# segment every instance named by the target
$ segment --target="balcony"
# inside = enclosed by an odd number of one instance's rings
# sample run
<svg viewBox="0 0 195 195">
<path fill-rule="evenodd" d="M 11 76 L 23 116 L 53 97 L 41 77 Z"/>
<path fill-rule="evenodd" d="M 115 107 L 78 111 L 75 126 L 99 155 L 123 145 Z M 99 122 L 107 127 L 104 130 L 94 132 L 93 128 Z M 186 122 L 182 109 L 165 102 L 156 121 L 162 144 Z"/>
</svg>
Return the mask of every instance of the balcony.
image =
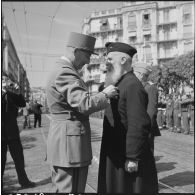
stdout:
<svg viewBox="0 0 195 195">
<path fill-rule="evenodd" d="M 177 42 L 179 40 L 177 39 L 172 39 L 166 38 L 168 39 L 158 40 L 157 41 L 158 43 L 162 43 L 173 42 Z"/>
<path fill-rule="evenodd" d="M 166 21 L 168 20 L 164 21 L 160 23 L 157 24 L 159 27 L 168 25 L 177 24 L 177 21 Z"/>
<path fill-rule="evenodd" d="M 124 30 L 122 28 L 122 26 L 117 26 L 116 28 L 104 27 L 100 27 L 100 31 L 90 32 L 89 35 L 94 36 L 97 34 L 110 32 L 114 32 L 118 31 L 116 32 Z"/>
</svg>

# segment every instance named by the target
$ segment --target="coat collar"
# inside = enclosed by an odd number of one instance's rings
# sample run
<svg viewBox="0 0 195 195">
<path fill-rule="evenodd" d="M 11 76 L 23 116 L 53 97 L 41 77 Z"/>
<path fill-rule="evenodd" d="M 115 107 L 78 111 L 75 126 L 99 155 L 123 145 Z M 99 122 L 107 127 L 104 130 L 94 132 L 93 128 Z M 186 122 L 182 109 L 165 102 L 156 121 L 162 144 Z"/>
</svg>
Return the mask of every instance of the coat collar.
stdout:
<svg viewBox="0 0 195 195">
<path fill-rule="evenodd" d="M 71 61 L 66 57 L 65 56 L 61 56 L 60 61 L 61 61 L 62 67 L 65 67 L 65 66 L 62 66 L 64 65 L 66 65 L 66 67 L 67 67 L 67 66 L 71 69 L 80 77 L 79 73 L 75 68 Z"/>
<path fill-rule="evenodd" d="M 121 76 L 116 83 L 115 86 L 118 86 L 121 81 L 130 74 L 133 74 L 133 70 L 130 70 L 130 71 Z"/>
</svg>

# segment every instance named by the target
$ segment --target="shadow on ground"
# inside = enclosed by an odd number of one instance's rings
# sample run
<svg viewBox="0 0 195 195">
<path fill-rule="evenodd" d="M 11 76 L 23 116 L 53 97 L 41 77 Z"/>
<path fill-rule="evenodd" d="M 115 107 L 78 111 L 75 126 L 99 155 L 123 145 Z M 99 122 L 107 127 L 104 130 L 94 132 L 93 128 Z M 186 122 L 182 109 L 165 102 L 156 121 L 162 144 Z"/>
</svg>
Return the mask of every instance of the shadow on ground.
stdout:
<svg viewBox="0 0 195 195">
<path fill-rule="evenodd" d="M 3 177 L 3 187 L 4 185 L 3 190 L 5 192 L 15 192 L 19 190 L 20 189 L 22 188 L 19 186 L 17 177 L 14 175 L 7 175 Z"/>
<path fill-rule="evenodd" d="M 15 165 L 13 161 L 9 161 L 11 162 L 6 162 L 5 171 L 8 170 L 15 169 Z"/>
<path fill-rule="evenodd" d="M 163 156 L 153 156 L 155 157 L 155 161 L 159 161 Z"/>
<path fill-rule="evenodd" d="M 166 163 L 162 162 L 164 163 L 156 163 L 156 165 L 158 173 L 160 172 L 167 171 L 171 170 L 175 168 L 175 164 L 178 164 L 175 162 L 170 162 Z"/>
<path fill-rule="evenodd" d="M 23 149 L 30 149 L 36 146 L 37 145 L 31 143 L 34 142 L 37 140 L 36 138 L 31 136 L 27 136 L 23 135 L 22 137 L 21 135 L 21 140 L 23 147 Z"/>
<path fill-rule="evenodd" d="M 36 182 L 36 186 L 39 186 L 44 185 L 50 183 L 52 183 L 51 177 L 49 177 L 47 178 L 42 180 L 38 182 Z"/>
<path fill-rule="evenodd" d="M 188 171 L 183 171 L 185 172 L 177 173 L 173 174 L 163 178 L 164 179 L 160 179 L 160 181 L 173 187 L 176 186 L 182 186 L 194 184 L 194 172 Z"/>
</svg>

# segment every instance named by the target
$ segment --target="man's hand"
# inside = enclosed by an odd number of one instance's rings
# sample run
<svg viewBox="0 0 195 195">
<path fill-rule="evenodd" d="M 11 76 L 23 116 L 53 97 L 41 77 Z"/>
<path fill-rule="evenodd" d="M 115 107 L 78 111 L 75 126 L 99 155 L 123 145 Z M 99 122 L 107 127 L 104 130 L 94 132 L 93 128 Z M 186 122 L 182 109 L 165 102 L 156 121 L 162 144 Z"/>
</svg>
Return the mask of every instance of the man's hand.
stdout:
<svg viewBox="0 0 195 195">
<path fill-rule="evenodd" d="M 109 86 L 105 88 L 102 92 L 106 94 L 108 98 L 110 98 L 118 95 L 118 88 L 113 85 L 109 85 Z"/>
<path fill-rule="evenodd" d="M 137 172 L 138 170 L 138 162 L 136 161 L 126 160 L 125 165 L 125 170 L 128 172 L 132 173 L 133 172 Z"/>
</svg>

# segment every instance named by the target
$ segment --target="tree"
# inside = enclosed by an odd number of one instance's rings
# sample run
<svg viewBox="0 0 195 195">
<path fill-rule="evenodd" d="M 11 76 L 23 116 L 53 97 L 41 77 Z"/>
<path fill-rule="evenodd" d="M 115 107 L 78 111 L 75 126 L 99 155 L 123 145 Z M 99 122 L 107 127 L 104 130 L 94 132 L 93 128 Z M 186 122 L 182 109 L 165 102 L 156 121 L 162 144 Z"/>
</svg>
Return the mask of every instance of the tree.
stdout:
<svg viewBox="0 0 195 195">
<path fill-rule="evenodd" d="M 164 90 L 164 91 L 168 92 L 169 87 L 175 85 L 179 85 L 181 81 L 187 81 L 185 82 L 189 85 L 192 85 L 190 81 L 194 78 L 194 51 L 189 52 L 189 53 L 179 56 L 176 58 L 166 63 L 167 64 L 161 67 L 157 66 L 149 67 L 152 69 L 152 73 L 149 75 L 149 79 L 161 86 Z"/>
</svg>

